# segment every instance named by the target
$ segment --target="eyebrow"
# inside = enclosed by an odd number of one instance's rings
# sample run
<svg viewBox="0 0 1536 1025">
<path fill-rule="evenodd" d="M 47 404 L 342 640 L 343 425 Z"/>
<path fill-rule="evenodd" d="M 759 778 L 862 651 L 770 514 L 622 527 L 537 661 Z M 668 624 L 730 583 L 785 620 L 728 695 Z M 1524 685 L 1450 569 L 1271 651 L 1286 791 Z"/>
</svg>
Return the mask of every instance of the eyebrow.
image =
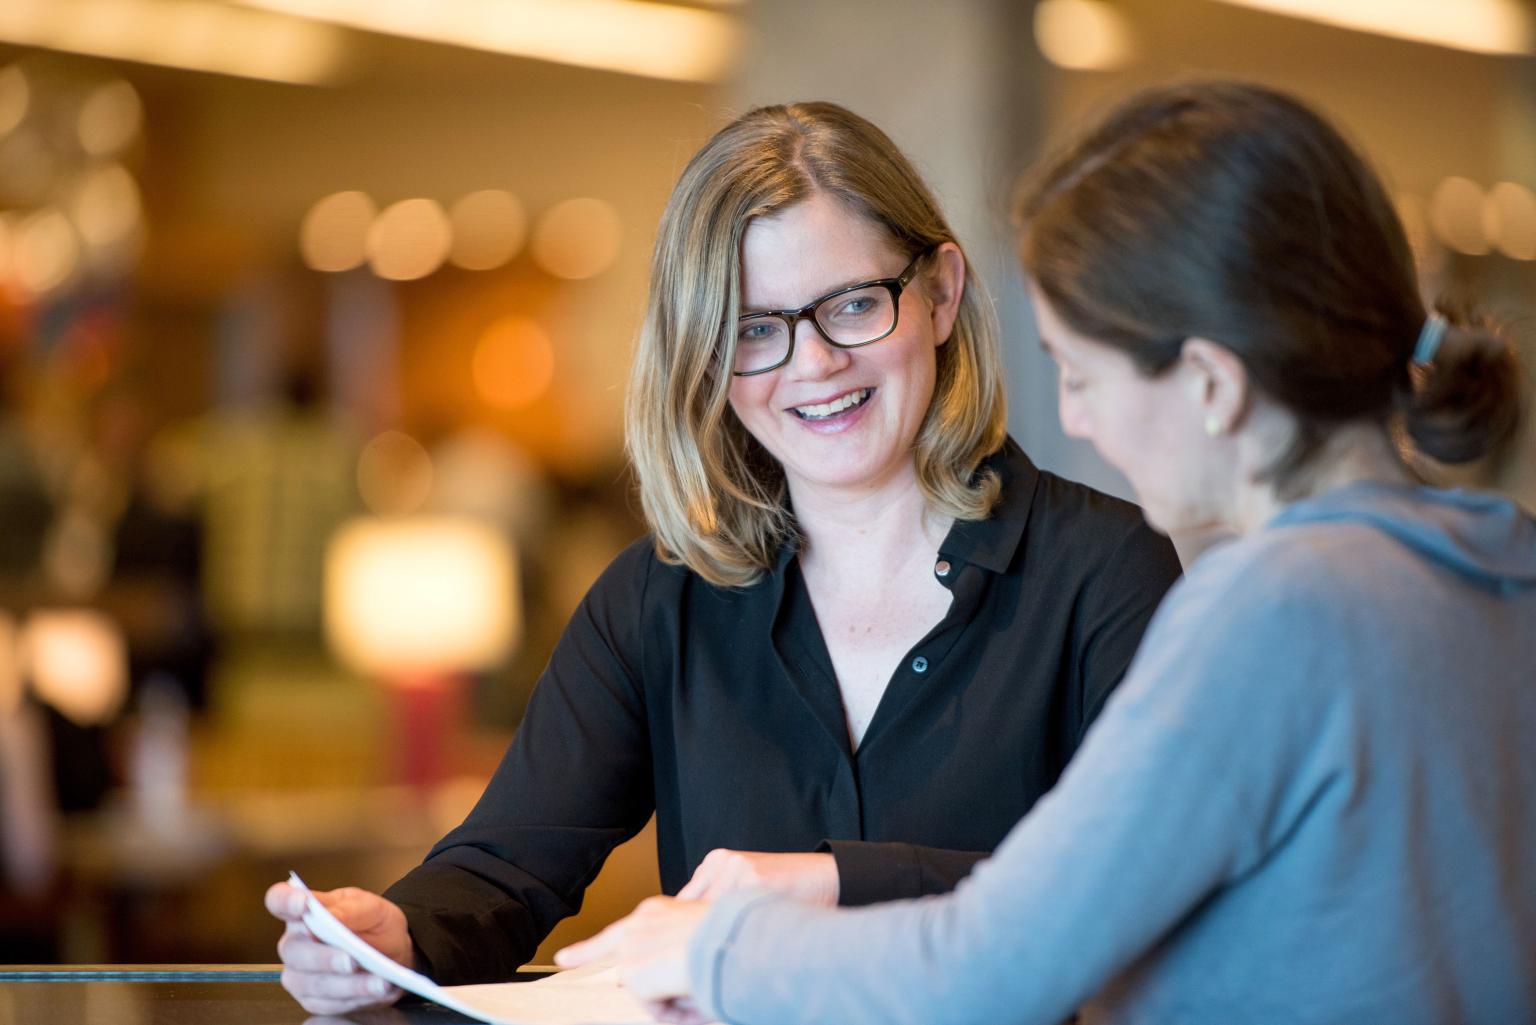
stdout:
<svg viewBox="0 0 1536 1025">
<path fill-rule="evenodd" d="M 844 282 L 825 289 L 805 304 L 790 305 L 786 304 L 778 305 L 750 306 L 744 303 L 739 316 L 744 316 L 782 312 L 803 308 L 803 306 L 844 289 L 874 281 L 893 279 L 897 274 L 870 277 L 856 276 L 844 280 Z"/>
</svg>

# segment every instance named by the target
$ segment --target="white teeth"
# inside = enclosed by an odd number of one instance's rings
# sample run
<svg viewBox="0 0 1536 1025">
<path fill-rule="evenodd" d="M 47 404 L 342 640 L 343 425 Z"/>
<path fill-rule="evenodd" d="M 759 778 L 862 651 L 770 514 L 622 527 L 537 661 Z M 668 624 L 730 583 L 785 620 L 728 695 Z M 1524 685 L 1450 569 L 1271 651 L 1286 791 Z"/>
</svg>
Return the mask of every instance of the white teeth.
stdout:
<svg viewBox="0 0 1536 1025">
<path fill-rule="evenodd" d="M 870 388 L 856 390 L 846 394 L 828 403 L 794 407 L 796 413 L 807 419 L 821 419 L 829 417 L 861 403 L 866 400 L 870 393 Z"/>
</svg>

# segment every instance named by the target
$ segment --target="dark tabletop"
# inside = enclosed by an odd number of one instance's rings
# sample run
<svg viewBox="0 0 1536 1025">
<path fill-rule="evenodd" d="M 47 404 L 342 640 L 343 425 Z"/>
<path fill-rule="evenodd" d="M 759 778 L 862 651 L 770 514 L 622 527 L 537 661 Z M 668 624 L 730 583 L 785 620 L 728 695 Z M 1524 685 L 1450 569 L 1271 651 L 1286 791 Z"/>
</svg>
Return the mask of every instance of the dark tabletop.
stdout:
<svg viewBox="0 0 1536 1025">
<path fill-rule="evenodd" d="M 409 996 L 393 1007 L 371 1009 L 341 1018 L 308 1015 L 281 987 L 277 965 L 162 965 L 154 966 L 0 966 L 0 1025 L 237 1025 L 329 1025 L 336 1022 L 369 1025 L 461 1025 L 473 1019 Z M 518 980 L 537 978 L 544 973 L 532 973 Z"/>
</svg>

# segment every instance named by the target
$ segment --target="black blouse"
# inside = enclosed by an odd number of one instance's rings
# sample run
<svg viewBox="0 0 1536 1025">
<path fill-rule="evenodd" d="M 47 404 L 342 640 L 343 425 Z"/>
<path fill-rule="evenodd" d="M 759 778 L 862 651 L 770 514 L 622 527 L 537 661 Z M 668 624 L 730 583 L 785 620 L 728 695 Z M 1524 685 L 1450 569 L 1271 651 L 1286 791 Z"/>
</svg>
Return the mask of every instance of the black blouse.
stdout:
<svg viewBox="0 0 1536 1025">
<path fill-rule="evenodd" d="M 633 544 L 610 565 L 575 612 L 532 696 L 524 721 L 474 811 L 386 894 L 405 911 L 422 971 L 446 984 L 509 978 L 561 918 L 573 914 L 609 852 L 656 815 L 661 887 L 674 894 L 714 847 L 764 851 L 830 850 L 836 857 L 843 904 L 854 904 L 947 891 L 988 853 L 1056 780 L 1131 658 L 1154 609 L 1180 572 L 1171 544 L 1146 526 L 1136 507 L 1041 470 L 1011 440 L 987 461 L 1003 478 L 1002 499 L 989 520 L 954 524 L 932 571 L 954 593 L 949 614 L 909 651 L 887 687 L 857 751 L 851 750 L 839 686 L 791 545 L 759 583 L 739 590 L 714 587 L 687 570 L 658 561 L 649 538 Z"/>
</svg>

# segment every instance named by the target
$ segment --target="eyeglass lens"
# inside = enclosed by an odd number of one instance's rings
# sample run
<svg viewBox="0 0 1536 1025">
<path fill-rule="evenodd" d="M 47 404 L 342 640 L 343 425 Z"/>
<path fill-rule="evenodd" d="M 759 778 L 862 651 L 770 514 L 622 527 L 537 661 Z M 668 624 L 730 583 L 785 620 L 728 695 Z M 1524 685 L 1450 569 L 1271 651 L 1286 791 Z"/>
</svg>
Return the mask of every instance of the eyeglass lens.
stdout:
<svg viewBox="0 0 1536 1025">
<path fill-rule="evenodd" d="M 817 305 L 811 316 L 825 338 L 837 345 L 848 347 L 866 344 L 885 336 L 895 327 L 896 307 L 891 290 L 884 284 L 867 286 L 831 296 Z M 784 361 L 790 350 L 793 330 L 788 316 L 768 314 L 745 317 L 738 322 L 738 336 L 735 348 L 734 370 L 739 373 L 764 369 Z"/>
</svg>

